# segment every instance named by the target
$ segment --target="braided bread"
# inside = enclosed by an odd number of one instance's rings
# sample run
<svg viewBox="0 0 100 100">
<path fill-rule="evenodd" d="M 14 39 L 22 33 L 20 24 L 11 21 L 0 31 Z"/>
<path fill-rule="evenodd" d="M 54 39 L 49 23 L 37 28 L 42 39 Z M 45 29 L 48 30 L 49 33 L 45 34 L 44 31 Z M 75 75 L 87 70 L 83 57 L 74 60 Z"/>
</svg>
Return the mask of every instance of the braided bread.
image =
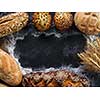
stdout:
<svg viewBox="0 0 100 100">
<path fill-rule="evenodd" d="M 42 72 L 33 72 L 29 74 L 24 75 L 23 78 L 22 82 L 22 86 L 28 86 L 33 87 L 31 86 L 36 87 L 69 87 L 69 86 L 73 87 L 88 86 L 89 86 L 89 82 L 87 78 L 82 76 L 80 76 L 72 72 L 70 72 L 66 70 L 54 70 L 56 71 Z"/>
</svg>

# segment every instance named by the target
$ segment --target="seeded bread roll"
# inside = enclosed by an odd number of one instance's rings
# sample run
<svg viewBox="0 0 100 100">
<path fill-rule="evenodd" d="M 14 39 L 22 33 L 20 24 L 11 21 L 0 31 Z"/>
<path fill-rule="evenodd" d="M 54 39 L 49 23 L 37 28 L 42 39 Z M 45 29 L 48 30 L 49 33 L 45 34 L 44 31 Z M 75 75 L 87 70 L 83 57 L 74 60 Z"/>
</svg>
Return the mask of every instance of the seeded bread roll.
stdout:
<svg viewBox="0 0 100 100">
<path fill-rule="evenodd" d="M 63 31 L 69 29 L 70 25 L 71 27 L 73 22 L 73 17 L 71 13 L 67 12 L 56 12 L 54 16 L 54 21 L 55 25 L 58 30 Z"/>
<path fill-rule="evenodd" d="M 0 79 L 9 85 L 14 86 L 16 86 L 20 84 L 22 79 L 22 74 L 18 64 L 16 63 L 15 59 L 4 51 L 0 49 Z"/>
<path fill-rule="evenodd" d="M 85 87 L 90 86 L 90 83 L 88 79 L 84 76 L 79 75 L 74 73 L 67 70 L 53 70 L 55 71 L 43 72 L 33 72 L 29 74 L 24 75 L 23 78 L 22 82 L 22 86 L 26 86 L 27 88 L 27 86 L 32 87 Z"/>
<path fill-rule="evenodd" d="M 49 29 L 51 25 L 51 14 L 50 16 L 49 12 L 35 12 L 33 15 L 33 23 L 36 28 L 40 31 L 45 31 Z"/>
<path fill-rule="evenodd" d="M 17 12 L 19 13 L 14 13 L 4 16 L 0 18 L 0 37 L 3 37 L 16 32 L 20 30 L 24 27 L 26 26 L 28 19 L 28 14 L 23 12 Z"/>
<path fill-rule="evenodd" d="M 100 31 L 100 13 L 98 12 L 77 12 L 75 15 L 74 19 L 76 27 L 82 32 L 88 35 L 97 35 Z"/>
</svg>

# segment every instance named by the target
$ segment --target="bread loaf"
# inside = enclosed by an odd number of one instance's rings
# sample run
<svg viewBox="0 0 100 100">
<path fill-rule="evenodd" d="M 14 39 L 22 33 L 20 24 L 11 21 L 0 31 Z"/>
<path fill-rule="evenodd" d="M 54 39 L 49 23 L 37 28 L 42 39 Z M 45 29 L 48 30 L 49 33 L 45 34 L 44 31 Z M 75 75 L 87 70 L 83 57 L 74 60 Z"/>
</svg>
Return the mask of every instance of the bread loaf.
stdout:
<svg viewBox="0 0 100 100">
<path fill-rule="evenodd" d="M 26 26 L 28 19 L 28 14 L 23 12 L 17 12 L 19 13 L 14 13 L 4 16 L 0 18 L 0 37 L 2 37 L 16 32 L 20 30 L 24 27 Z"/>
<path fill-rule="evenodd" d="M 22 82 L 22 86 L 26 86 L 26 87 L 28 86 L 33 87 L 31 86 L 36 87 L 85 87 L 90 85 L 88 84 L 90 84 L 88 79 L 84 76 L 79 75 L 74 73 L 75 72 L 71 72 L 67 70 L 53 70 L 55 71 L 43 72 L 33 72 L 29 74 L 24 75 Z"/>
<path fill-rule="evenodd" d="M 100 13 L 98 12 L 77 12 L 75 15 L 74 19 L 76 27 L 82 32 L 88 35 L 97 35 L 100 31 Z"/>
<path fill-rule="evenodd" d="M 12 86 L 16 86 L 19 85 L 22 79 L 22 74 L 18 64 L 16 63 L 15 59 L 4 51 L 0 49 L 0 79 L 6 83 Z"/>
</svg>

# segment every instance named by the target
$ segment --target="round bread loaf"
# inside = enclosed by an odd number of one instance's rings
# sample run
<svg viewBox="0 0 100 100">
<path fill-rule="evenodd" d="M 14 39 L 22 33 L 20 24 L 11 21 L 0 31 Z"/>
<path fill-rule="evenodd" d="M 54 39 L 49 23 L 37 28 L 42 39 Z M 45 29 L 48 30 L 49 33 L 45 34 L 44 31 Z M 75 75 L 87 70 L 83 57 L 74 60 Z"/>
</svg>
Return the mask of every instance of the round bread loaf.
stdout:
<svg viewBox="0 0 100 100">
<path fill-rule="evenodd" d="M 82 32 L 88 35 L 95 35 L 99 33 L 100 31 L 100 13 L 98 12 L 77 12 L 75 15 L 74 19 L 76 27 Z"/>
</svg>

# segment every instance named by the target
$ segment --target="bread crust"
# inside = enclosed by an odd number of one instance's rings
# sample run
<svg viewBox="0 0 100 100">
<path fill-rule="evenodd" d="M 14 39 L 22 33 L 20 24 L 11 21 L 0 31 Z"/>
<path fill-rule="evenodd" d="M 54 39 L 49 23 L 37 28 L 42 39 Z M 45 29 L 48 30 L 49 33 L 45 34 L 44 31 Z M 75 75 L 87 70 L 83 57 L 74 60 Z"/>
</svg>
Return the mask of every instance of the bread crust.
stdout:
<svg viewBox="0 0 100 100">
<path fill-rule="evenodd" d="M 0 18 L 0 37 L 3 37 L 8 35 L 19 31 L 24 27 L 25 27 L 28 21 L 28 14 L 24 12 L 18 12 L 16 13 L 12 13 L 7 15 Z"/>
<path fill-rule="evenodd" d="M 79 12 L 75 13 L 74 21 L 77 28 L 82 32 L 88 35 L 97 35 L 100 31 L 100 13 L 98 12 Z"/>
<path fill-rule="evenodd" d="M 9 85 L 14 86 L 16 86 L 20 84 L 22 79 L 22 74 L 19 66 L 15 60 L 14 58 L 4 51 L 0 49 L 0 79 Z"/>
<path fill-rule="evenodd" d="M 70 87 L 68 86 L 75 87 L 79 87 L 83 86 L 81 87 L 89 86 L 89 84 L 90 84 L 88 79 L 84 76 L 79 75 L 74 73 L 75 72 L 71 72 L 67 70 L 53 70 L 55 71 L 43 72 L 33 72 L 29 74 L 24 75 L 23 78 L 22 82 L 22 86 L 38 87 Z"/>
</svg>

